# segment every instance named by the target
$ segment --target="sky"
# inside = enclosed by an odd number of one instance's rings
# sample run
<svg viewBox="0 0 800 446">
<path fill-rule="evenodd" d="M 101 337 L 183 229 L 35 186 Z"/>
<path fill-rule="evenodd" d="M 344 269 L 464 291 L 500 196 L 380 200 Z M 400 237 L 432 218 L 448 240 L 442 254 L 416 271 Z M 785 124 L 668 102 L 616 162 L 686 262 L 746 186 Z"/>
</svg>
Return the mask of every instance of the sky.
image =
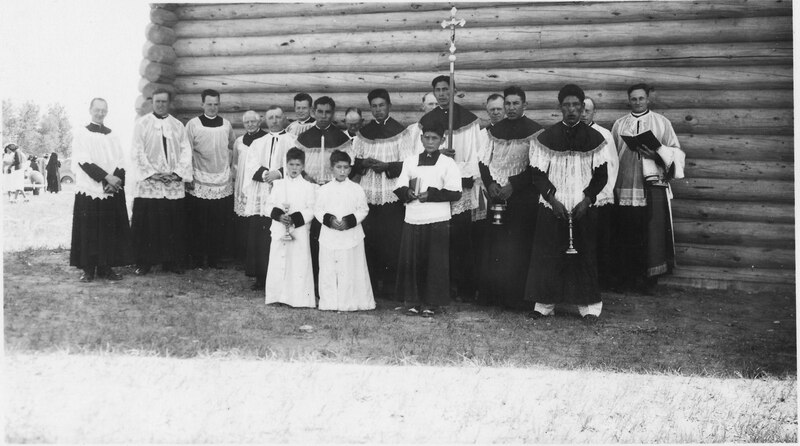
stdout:
<svg viewBox="0 0 800 446">
<path fill-rule="evenodd" d="M 112 2 L 93 0 L 68 1 L 64 0 L 4 0 L 0 8 L 0 97 L 10 99 L 17 105 L 27 100 L 38 103 L 43 113 L 49 104 L 57 102 L 66 107 L 73 128 L 86 125 L 89 121 L 88 107 L 92 97 L 104 97 L 109 103 L 109 113 L 105 122 L 108 127 L 117 132 L 124 146 L 129 146 L 136 112 L 134 106 L 138 96 L 139 66 L 143 58 L 142 49 L 145 42 L 145 29 L 149 21 L 149 3 L 138 0 L 129 0 Z"/>
</svg>

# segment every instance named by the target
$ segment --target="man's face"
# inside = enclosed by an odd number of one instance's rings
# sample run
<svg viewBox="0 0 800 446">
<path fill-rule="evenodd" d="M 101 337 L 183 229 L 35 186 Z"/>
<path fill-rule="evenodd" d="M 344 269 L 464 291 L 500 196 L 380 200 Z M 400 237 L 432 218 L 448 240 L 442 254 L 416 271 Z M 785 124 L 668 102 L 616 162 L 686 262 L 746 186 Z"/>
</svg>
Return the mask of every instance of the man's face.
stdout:
<svg viewBox="0 0 800 446">
<path fill-rule="evenodd" d="M 103 124 L 103 123 L 108 111 L 106 102 L 102 100 L 95 100 L 91 105 L 90 110 L 90 114 L 92 121 L 98 124 Z"/>
<path fill-rule="evenodd" d="M 505 114 L 504 106 L 504 102 L 503 98 L 497 98 L 487 102 L 486 108 L 491 124 L 495 124 L 499 122 L 504 118 Z"/>
<path fill-rule="evenodd" d="M 436 152 L 439 148 L 443 140 L 443 137 L 436 133 L 437 132 L 429 131 L 421 134 L 421 140 L 426 152 L 429 153 Z"/>
<path fill-rule="evenodd" d="M 630 92 L 628 97 L 632 112 L 637 113 L 643 113 L 648 109 L 649 105 L 649 100 L 648 93 L 643 89 L 637 89 Z"/>
<path fill-rule="evenodd" d="M 332 122 L 334 115 L 334 110 L 331 104 L 317 104 L 315 111 L 315 118 L 320 128 L 325 128 Z"/>
<path fill-rule="evenodd" d="M 267 110 L 265 119 L 270 132 L 280 132 L 283 128 L 283 113 L 282 109 Z"/>
<path fill-rule="evenodd" d="M 219 109 L 220 98 L 213 96 L 206 96 L 202 104 L 205 115 L 211 118 L 213 118 L 217 116 Z"/>
<path fill-rule="evenodd" d="M 311 104 L 307 101 L 295 101 L 294 105 L 296 117 L 296 119 L 302 121 L 308 119 L 310 116 L 311 108 Z"/>
<path fill-rule="evenodd" d="M 287 162 L 287 173 L 290 178 L 295 178 L 300 175 L 303 168 L 303 162 L 297 159 L 293 159 L 288 161 Z"/>
<path fill-rule="evenodd" d="M 152 96 L 153 110 L 155 114 L 162 116 L 167 115 L 170 101 L 168 93 L 159 93 Z"/>
<path fill-rule="evenodd" d="M 351 112 L 345 116 L 345 122 L 347 129 L 351 134 L 355 134 L 362 126 L 363 118 L 354 112 Z"/>
<path fill-rule="evenodd" d="M 449 107 L 449 96 L 450 92 L 449 83 L 444 81 L 440 81 L 435 84 L 433 92 L 437 100 L 439 106 L 444 107 Z"/>
<path fill-rule="evenodd" d="M 507 95 L 504 100 L 504 104 L 506 115 L 509 120 L 513 120 L 518 119 L 523 116 L 527 103 L 518 95 Z"/>
<path fill-rule="evenodd" d="M 438 106 L 438 102 L 436 96 L 432 93 L 427 93 L 423 101 L 423 110 L 426 114 L 431 111 Z"/>
<path fill-rule="evenodd" d="M 247 133 L 253 133 L 257 131 L 259 127 L 260 122 L 260 118 L 257 114 L 249 113 L 243 117 L 243 125 Z"/>
<path fill-rule="evenodd" d="M 336 181 L 340 182 L 345 181 L 348 177 L 351 171 L 351 167 L 349 163 L 345 161 L 338 161 L 332 166 L 332 170 Z"/>
<path fill-rule="evenodd" d="M 588 125 L 592 124 L 594 121 L 595 109 L 595 105 L 591 99 L 586 99 L 584 102 L 584 108 L 583 112 L 581 116 L 581 121 Z"/>
<path fill-rule="evenodd" d="M 391 104 L 387 102 L 384 98 L 374 98 L 370 103 L 371 111 L 374 118 L 378 121 L 384 121 L 389 115 L 391 108 Z"/>
<path fill-rule="evenodd" d="M 584 106 L 582 101 L 577 96 L 566 96 L 561 103 L 560 107 L 561 109 L 563 120 L 567 125 L 574 125 L 580 121 Z"/>
</svg>

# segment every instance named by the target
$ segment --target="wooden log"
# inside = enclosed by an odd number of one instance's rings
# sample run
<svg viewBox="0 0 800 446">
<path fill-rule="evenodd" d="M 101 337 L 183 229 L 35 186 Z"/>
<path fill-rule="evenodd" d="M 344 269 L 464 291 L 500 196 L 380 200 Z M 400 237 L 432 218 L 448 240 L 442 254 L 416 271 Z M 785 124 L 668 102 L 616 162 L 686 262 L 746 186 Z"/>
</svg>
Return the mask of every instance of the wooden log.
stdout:
<svg viewBox="0 0 800 446">
<path fill-rule="evenodd" d="M 794 183 L 790 181 L 777 181 L 742 179 L 717 179 L 695 178 L 686 178 L 679 180 L 672 180 L 673 193 L 677 199 L 715 200 L 726 201 L 748 201 L 778 203 L 794 203 Z"/>
<path fill-rule="evenodd" d="M 151 22 L 155 24 L 167 27 L 174 27 L 178 22 L 178 17 L 174 12 L 157 5 L 151 6 L 150 17 Z"/>
<path fill-rule="evenodd" d="M 790 114 L 776 110 L 747 110 L 729 109 L 717 110 L 695 109 L 670 109 L 661 111 L 672 123 L 676 132 L 739 134 L 740 133 L 751 134 L 757 133 L 791 135 L 793 128 L 793 119 Z M 535 109 L 526 111 L 527 116 L 543 125 L 553 125 L 562 119 L 561 111 Z M 402 123 L 407 124 L 417 121 L 422 112 L 393 112 L 392 117 Z M 337 108 L 342 112 L 347 108 L 353 106 L 362 108 L 362 112 L 365 119 L 371 119 L 371 112 L 365 111 L 363 100 L 356 103 L 347 103 L 339 100 L 333 96 L 337 103 Z M 181 108 L 181 110 L 193 113 L 202 111 L 196 101 L 187 109 Z M 474 109 L 470 110 L 484 120 L 489 120 L 485 110 Z M 600 125 L 609 128 L 613 125 L 612 121 L 596 120 Z M 233 112 L 231 121 L 238 124 L 237 120 L 241 118 L 240 113 Z M 614 113 L 608 116 L 621 116 L 625 114 L 626 110 L 618 110 Z M 285 103 L 284 112 L 293 111 L 293 106 Z M 223 95 L 221 102 L 226 102 L 224 90 L 220 90 Z M 291 95 L 288 94 L 287 102 L 291 102 Z"/>
<path fill-rule="evenodd" d="M 699 288 L 743 291 L 748 292 L 764 292 L 795 293 L 795 269 L 789 269 L 784 270 L 776 269 L 715 267 L 679 265 L 671 274 L 659 278 L 659 285 Z"/>
<path fill-rule="evenodd" d="M 173 64 L 176 60 L 176 55 L 174 50 L 171 46 L 163 45 L 158 45 L 151 42 L 146 42 L 143 47 L 143 57 L 148 60 L 155 62 L 166 64 Z"/>
<path fill-rule="evenodd" d="M 152 82 L 161 83 L 171 83 L 175 78 L 175 71 L 173 66 L 150 61 L 146 59 L 143 59 L 140 65 L 139 73 L 142 77 L 147 79 Z"/>
<path fill-rule="evenodd" d="M 674 108 L 706 108 L 713 109 L 736 108 L 778 108 L 791 109 L 793 104 L 791 90 L 726 90 L 716 91 L 712 94 L 699 90 L 659 90 L 651 93 L 650 100 L 654 110 Z M 727 149 L 742 144 L 748 144 L 748 150 L 757 150 L 761 152 L 777 147 L 788 152 L 790 161 L 793 148 L 791 138 L 751 136 L 764 142 L 755 147 L 738 135 L 719 136 L 689 135 L 696 136 L 696 142 L 691 141 L 698 151 L 703 149 L 702 156 L 698 153 L 697 157 L 713 159 L 729 159 L 734 153 Z M 287 91 L 279 93 L 225 93 L 219 109 L 223 112 L 233 112 L 251 109 L 262 110 L 271 105 L 277 105 L 291 111 L 293 93 Z M 594 100 L 596 107 L 596 116 L 599 121 L 610 122 L 619 117 L 616 112 L 627 107 L 625 90 L 618 91 L 602 90 L 586 90 L 586 95 Z M 419 111 L 423 96 L 430 91 L 398 92 L 390 90 L 393 111 Z M 457 102 L 468 109 L 483 109 L 488 95 L 503 91 L 460 91 Z M 540 91 L 527 91 L 528 109 L 553 109 L 553 98 L 557 98 L 557 90 Z M 335 101 L 348 104 L 358 104 L 363 109 L 368 108 L 366 91 L 355 93 L 335 93 Z M 175 103 L 177 108 L 196 106 L 195 101 L 196 94 L 178 94 Z M 330 94 L 316 91 L 308 91 L 310 95 L 314 98 Z M 737 159 L 754 159 L 751 154 L 751 158 L 732 158 Z M 682 144 L 685 138 L 680 137 Z"/>
<path fill-rule="evenodd" d="M 733 201 L 699 200 L 686 199 L 682 196 L 672 201 L 673 218 L 700 221 L 718 221 L 751 222 L 789 224 L 795 224 L 795 209 L 793 204 Z"/>
<path fill-rule="evenodd" d="M 774 224 L 753 222 L 705 221 L 699 221 L 680 219 L 674 219 L 674 229 L 676 243 L 709 245 L 724 245 L 758 247 L 766 247 L 784 249 L 793 249 L 795 245 L 793 224 Z"/>
<path fill-rule="evenodd" d="M 739 18 L 776 15 L 791 15 L 791 4 L 787 2 L 737 0 L 733 1 L 656 2 L 602 2 L 577 4 L 573 2 L 548 3 L 467 3 L 458 5 L 459 17 L 464 17 L 469 24 L 516 19 L 514 13 L 521 14 L 533 10 L 540 15 L 538 23 L 569 22 L 601 23 L 657 20 L 664 17 L 676 20 L 688 20 L 722 18 Z M 383 16 L 396 13 L 408 14 L 412 12 L 423 16 L 427 20 L 442 20 L 448 16 L 431 15 L 425 11 L 448 11 L 451 4 L 433 3 L 340 3 L 326 2 L 322 3 L 304 3 L 222 4 L 185 4 L 176 9 L 176 13 L 182 21 L 197 20 L 256 19 L 273 18 L 327 16 L 366 14 L 379 14 Z M 474 9 L 492 7 L 489 13 L 478 14 Z M 528 20 L 538 20 L 534 15 Z M 392 17 L 392 22 L 400 20 Z"/>
<path fill-rule="evenodd" d="M 566 67 L 602 68 L 611 67 L 660 67 L 695 66 L 699 64 L 707 66 L 792 65 L 792 46 L 790 42 L 754 42 L 756 43 L 677 45 L 653 45 L 637 47 L 612 47 L 578 48 L 570 50 L 570 58 L 564 59 L 564 49 L 539 49 L 466 52 L 458 54 L 458 65 L 460 69 L 486 69 Z M 176 72 L 181 75 L 201 75 L 318 72 L 361 72 L 366 66 L 373 72 L 418 71 L 443 71 L 449 68 L 448 53 L 397 52 L 393 53 L 315 54 L 282 55 L 278 64 L 274 55 L 201 57 L 181 57 L 176 62 Z"/>
<path fill-rule="evenodd" d="M 733 70 L 725 68 L 614 68 L 592 69 L 583 68 L 547 69 L 462 70 L 458 73 L 457 87 L 465 91 L 501 90 L 510 85 L 517 85 L 526 90 L 546 90 L 557 91 L 567 82 L 572 82 L 589 89 L 625 91 L 629 85 L 639 82 L 645 82 L 664 90 L 678 90 L 686 88 L 701 90 L 734 89 L 738 90 L 773 89 L 787 90 L 792 88 L 792 67 L 749 67 L 744 70 Z M 379 86 L 391 87 L 393 91 L 428 91 L 432 78 L 439 73 L 408 71 L 393 73 L 360 72 L 357 76 L 350 73 L 337 72 L 317 73 L 293 73 L 290 77 L 282 73 L 231 75 L 212 77 L 178 76 L 174 82 L 182 93 L 200 92 L 208 87 L 231 93 L 266 92 L 283 93 L 290 91 L 317 91 L 327 94 L 345 92 L 366 92 Z"/>
<path fill-rule="evenodd" d="M 725 160 L 732 161 L 755 160 L 790 163 L 794 162 L 794 138 L 790 135 L 785 136 L 765 135 L 751 135 L 677 134 L 682 150 L 687 154 L 687 159 L 702 158 L 713 160 Z"/>
<path fill-rule="evenodd" d="M 144 78 L 142 78 L 139 83 L 139 90 L 144 97 L 149 98 L 152 96 L 153 92 L 160 88 L 163 88 L 171 92 L 172 95 L 174 95 L 176 91 L 173 85 L 170 84 L 154 83 Z"/>
<path fill-rule="evenodd" d="M 791 181 L 794 177 L 794 163 L 767 161 L 741 161 L 713 160 L 693 158 L 686 159 L 686 173 L 692 177 L 709 178 L 717 178 L 758 179 L 782 181 Z"/>
<path fill-rule="evenodd" d="M 459 50 L 464 51 L 486 51 L 520 49 L 569 48 L 677 44 L 792 41 L 791 17 L 758 17 L 754 18 L 686 21 L 641 22 L 617 24 L 559 25 L 485 28 L 466 28 L 458 32 Z M 216 37 L 180 38 L 175 41 L 174 47 L 179 57 L 325 53 L 390 52 L 401 50 L 408 52 L 442 51 L 447 49 L 445 33 L 439 28 L 382 32 L 285 34 L 277 36 L 251 37 Z"/>
<path fill-rule="evenodd" d="M 171 28 L 152 23 L 147 25 L 145 33 L 148 41 L 158 45 L 173 45 L 176 40 L 176 36 L 174 30 Z"/>
<path fill-rule="evenodd" d="M 718 246 L 676 243 L 676 260 L 679 266 L 703 266 L 761 269 L 794 269 L 795 265 L 794 249 L 781 249 L 762 247 Z"/>
</svg>

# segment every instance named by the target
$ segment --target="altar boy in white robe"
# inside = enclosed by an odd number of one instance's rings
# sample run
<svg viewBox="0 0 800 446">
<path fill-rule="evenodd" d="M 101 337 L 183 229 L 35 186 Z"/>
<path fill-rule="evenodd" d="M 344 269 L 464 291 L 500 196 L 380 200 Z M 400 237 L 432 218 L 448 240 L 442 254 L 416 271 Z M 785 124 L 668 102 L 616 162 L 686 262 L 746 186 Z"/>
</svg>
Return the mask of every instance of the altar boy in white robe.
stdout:
<svg viewBox="0 0 800 446">
<path fill-rule="evenodd" d="M 351 158 L 346 152 L 336 151 L 331 154 L 330 163 L 334 179 L 319 188 L 315 209 L 315 217 L 322 224 L 319 240 L 319 310 L 354 311 L 375 309 L 375 303 L 367 266 L 364 243 L 364 231 L 361 224 L 369 212 L 366 195 L 361 186 L 348 178 L 351 171 Z"/>
<path fill-rule="evenodd" d="M 270 228 L 272 238 L 270 247 L 269 264 L 266 279 L 265 304 L 281 303 L 294 307 L 316 307 L 316 300 L 311 256 L 309 230 L 313 214 L 317 185 L 303 179 L 301 175 L 305 160 L 305 152 L 296 148 L 291 148 L 286 154 L 286 178 L 273 182 L 273 188 L 268 199 L 268 206 L 272 208 L 271 217 L 274 222 Z"/>
</svg>

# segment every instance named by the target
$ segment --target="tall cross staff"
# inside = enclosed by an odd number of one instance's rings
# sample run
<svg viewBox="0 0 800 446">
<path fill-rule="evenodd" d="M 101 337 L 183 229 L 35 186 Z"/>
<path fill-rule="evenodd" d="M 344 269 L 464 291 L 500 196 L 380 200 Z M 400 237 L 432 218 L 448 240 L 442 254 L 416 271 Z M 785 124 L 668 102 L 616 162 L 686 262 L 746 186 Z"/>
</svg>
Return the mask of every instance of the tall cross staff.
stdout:
<svg viewBox="0 0 800 446">
<path fill-rule="evenodd" d="M 456 48 L 455 43 L 456 25 L 463 27 L 467 22 L 463 19 L 456 19 L 457 8 L 453 7 L 450 12 L 450 20 L 443 20 L 441 24 L 442 28 L 445 29 L 449 26 L 451 30 L 451 35 L 449 41 L 450 45 L 449 49 L 450 53 L 449 57 L 450 67 L 449 104 L 448 123 L 449 127 L 448 140 L 448 153 L 452 153 L 453 131 L 454 96 L 454 66 L 456 59 Z"/>
</svg>

